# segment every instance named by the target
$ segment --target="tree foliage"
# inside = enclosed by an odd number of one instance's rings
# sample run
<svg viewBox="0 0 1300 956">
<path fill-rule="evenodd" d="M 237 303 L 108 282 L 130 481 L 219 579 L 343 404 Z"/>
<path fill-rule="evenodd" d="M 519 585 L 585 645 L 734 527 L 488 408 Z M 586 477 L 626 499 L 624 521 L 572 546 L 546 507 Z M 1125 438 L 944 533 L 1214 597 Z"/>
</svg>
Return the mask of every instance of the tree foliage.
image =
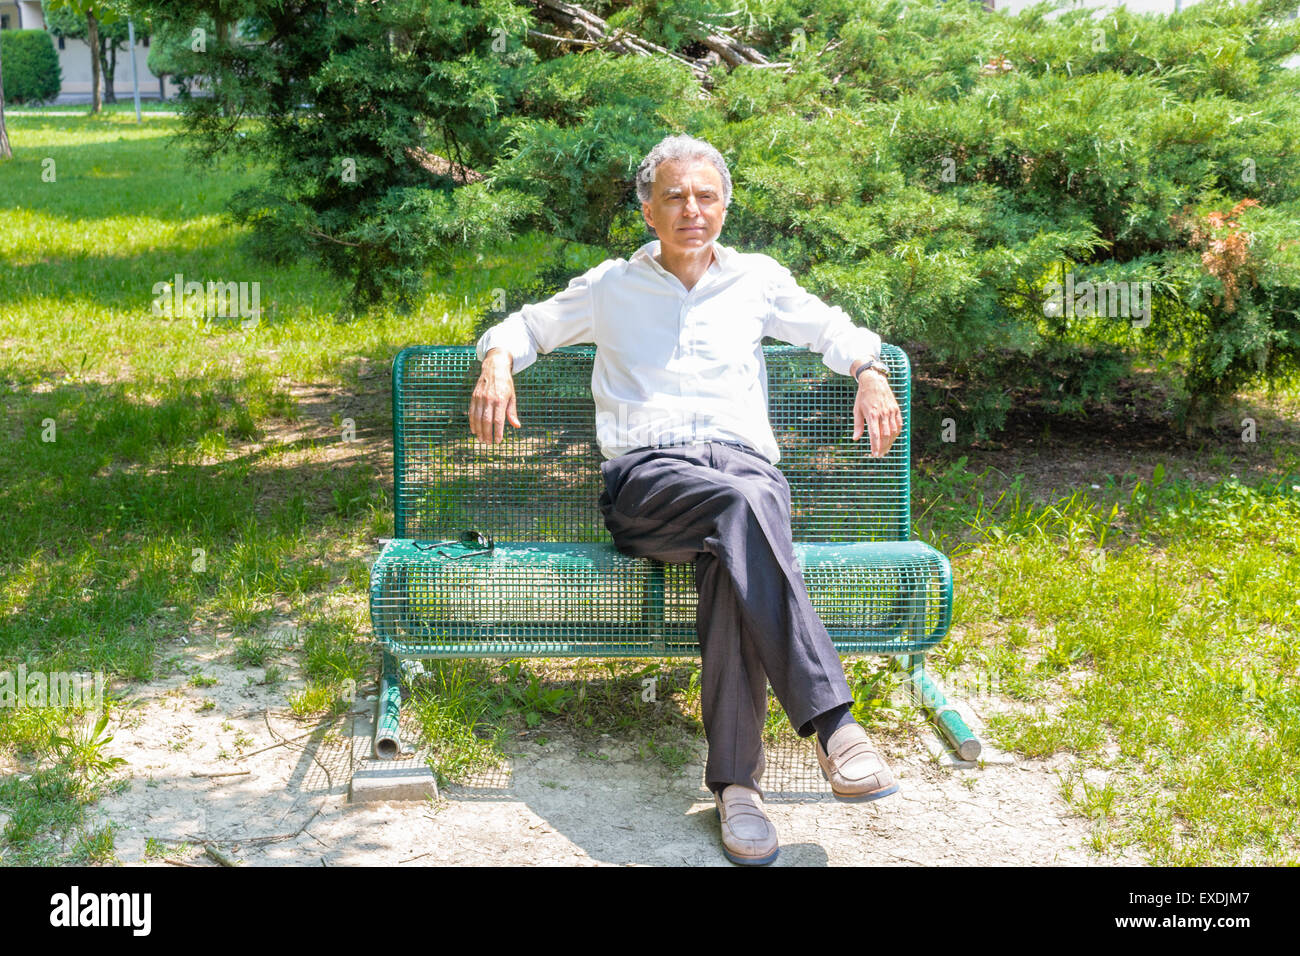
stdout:
<svg viewBox="0 0 1300 956">
<path fill-rule="evenodd" d="M 91 114 L 100 112 L 102 99 L 101 56 L 103 52 L 100 35 L 101 30 L 107 28 L 112 29 L 126 14 L 128 0 L 42 0 L 43 14 L 47 19 L 71 27 L 79 21 L 84 27 L 84 37 L 91 55 L 92 89 Z"/>
<path fill-rule="evenodd" d="M 211 17 L 205 15 L 187 23 L 167 21 L 154 25 L 151 34 L 151 41 L 146 63 L 149 70 L 156 78 L 169 77 L 187 95 L 192 94 L 191 85 L 202 80 L 203 74 L 192 74 L 185 71 L 205 64 L 197 64 L 188 56 L 198 37 L 204 37 L 215 34 L 215 24 Z"/>
<path fill-rule="evenodd" d="M 187 34 L 197 23 L 212 22 L 214 37 L 202 52 L 179 51 L 179 72 L 211 77 L 214 97 L 188 101 L 186 127 L 200 156 L 234 151 L 267 165 L 262 185 L 235 198 L 234 209 L 268 257 L 311 252 L 351 282 L 357 302 L 413 298 L 453 250 L 535 227 L 624 256 L 647 238 L 631 180 L 641 158 L 664 134 L 685 131 L 714 143 L 731 165 L 735 191 L 725 242 L 775 255 L 815 291 L 896 342 L 918 343 L 986 383 L 972 412 L 979 425 L 998 425 L 1007 404 L 996 366 L 1026 367 L 1025 359 L 1074 357 L 1067 394 L 1079 399 L 1114 378 L 1116 355 L 1141 349 L 1178 358 L 1186 372 L 1189 429 L 1235 388 L 1294 369 L 1300 354 L 1300 273 L 1295 226 L 1300 219 L 1300 79 L 1282 64 L 1300 49 L 1300 25 L 1284 20 L 1296 0 L 1206 0 L 1170 16 L 1072 10 L 1048 1 L 1012 17 L 955 0 L 937 6 L 894 0 L 618 0 L 580 7 L 557 0 L 179 0 L 149 7 L 155 27 Z M 1066 273 L 1077 283 L 1151 283 L 1150 324 L 1098 313 L 1051 312 L 1046 289 Z M 240 138 L 238 120 L 259 117 Z"/>
<path fill-rule="evenodd" d="M 124 17 L 105 23 L 101 22 L 97 30 L 98 54 L 103 84 L 105 102 L 116 102 L 115 89 L 115 78 L 118 53 L 124 50 L 129 41 L 128 20 Z M 53 35 L 82 40 L 89 44 L 89 27 L 86 15 L 75 11 L 70 5 L 50 7 L 50 0 L 43 0 L 43 11 L 47 30 Z"/>
</svg>

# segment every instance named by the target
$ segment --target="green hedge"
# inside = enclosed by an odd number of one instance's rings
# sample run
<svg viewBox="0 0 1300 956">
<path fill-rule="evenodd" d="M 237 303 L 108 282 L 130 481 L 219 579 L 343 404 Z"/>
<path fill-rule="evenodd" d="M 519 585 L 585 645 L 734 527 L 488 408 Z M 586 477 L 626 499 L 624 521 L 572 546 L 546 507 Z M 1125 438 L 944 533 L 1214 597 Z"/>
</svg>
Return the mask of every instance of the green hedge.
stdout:
<svg viewBox="0 0 1300 956">
<path fill-rule="evenodd" d="M 0 57 L 3 61 L 3 85 L 6 102 L 38 104 L 54 100 L 61 90 L 62 78 L 58 58 L 51 35 L 46 30 L 7 30 L 0 32 Z"/>
</svg>

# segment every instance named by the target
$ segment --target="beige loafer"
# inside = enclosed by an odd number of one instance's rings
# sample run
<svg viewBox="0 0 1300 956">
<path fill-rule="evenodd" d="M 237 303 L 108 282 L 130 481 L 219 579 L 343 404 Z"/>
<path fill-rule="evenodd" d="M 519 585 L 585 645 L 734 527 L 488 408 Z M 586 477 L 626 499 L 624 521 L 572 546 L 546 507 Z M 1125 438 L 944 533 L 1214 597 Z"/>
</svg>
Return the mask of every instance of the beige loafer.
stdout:
<svg viewBox="0 0 1300 956">
<path fill-rule="evenodd" d="M 739 784 L 731 784 L 714 796 L 720 822 L 724 855 L 732 862 L 743 865 L 765 865 L 775 861 L 779 852 L 779 843 L 775 829 L 764 813 L 761 798 L 757 791 Z"/>
<path fill-rule="evenodd" d="M 877 799 L 897 792 L 898 785 L 888 765 L 877 751 L 863 728 L 855 721 L 836 730 L 828 740 L 828 748 L 824 749 L 816 738 L 817 757 L 823 772 L 831 785 L 833 795 L 839 800 L 847 802 L 863 802 Z"/>
</svg>

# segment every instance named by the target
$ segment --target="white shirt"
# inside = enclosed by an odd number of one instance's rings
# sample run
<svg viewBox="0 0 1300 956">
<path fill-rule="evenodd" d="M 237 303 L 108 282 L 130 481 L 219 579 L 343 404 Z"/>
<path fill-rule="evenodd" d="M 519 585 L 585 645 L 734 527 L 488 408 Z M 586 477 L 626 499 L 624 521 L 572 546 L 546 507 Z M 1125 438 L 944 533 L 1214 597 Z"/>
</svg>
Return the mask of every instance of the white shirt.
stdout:
<svg viewBox="0 0 1300 956">
<path fill-rule="evenodd" d="M 493 347 L 501 347 L 513 357 L 512 372 L 518 374 L 543 354 L 563 346 L 594 342 L 596 348 L 591 385 L 596 410 L 596 432 L 602 455 L 608 460 L 640 446 L 729 440 L 746 442 L 775 464 L 781 456 L 768 417 L 767 373 L 762 348 L 764 335 L 821 353 L 825 366 L 847 377 L 854 361 L 880 357 L 881 338 L 877 333 L 855 325 L 844 310 L 827 304 L 798 285 L 789 270 L 765 253 L 742 253 L 714 241 L 714 261 L 690 291 L 657 260 L 661 244 L 657 238 L 638 249 L 629 260 L 610 258 L 570 281 L 567 288 L 541 303 L 526 305 L 480 336 L 476 349 L 480 362 Z M 846 434 L 851 425 L 851 409 L 845 406 Z"/>
</svg>

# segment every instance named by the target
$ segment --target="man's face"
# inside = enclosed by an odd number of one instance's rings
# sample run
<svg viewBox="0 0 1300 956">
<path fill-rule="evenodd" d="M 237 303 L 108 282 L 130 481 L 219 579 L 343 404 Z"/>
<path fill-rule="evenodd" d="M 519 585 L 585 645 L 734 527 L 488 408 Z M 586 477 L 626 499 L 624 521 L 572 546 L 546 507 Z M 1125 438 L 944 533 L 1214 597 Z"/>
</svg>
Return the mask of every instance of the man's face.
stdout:
<svg viewBox="0 0 1300 956">
<path fill-rule="evenodd" d="M 708 247 L 720 234 L 726 215 L 721 177 L 717 169 L 706 160 L 682 161 L 674 160 L 661 163 L 657 168 L 652 186 L 652 201 L 642 203 L 643 215 L 648 225 L 661 240 L 661 252 L 688 253 Z"/>
</svg>

